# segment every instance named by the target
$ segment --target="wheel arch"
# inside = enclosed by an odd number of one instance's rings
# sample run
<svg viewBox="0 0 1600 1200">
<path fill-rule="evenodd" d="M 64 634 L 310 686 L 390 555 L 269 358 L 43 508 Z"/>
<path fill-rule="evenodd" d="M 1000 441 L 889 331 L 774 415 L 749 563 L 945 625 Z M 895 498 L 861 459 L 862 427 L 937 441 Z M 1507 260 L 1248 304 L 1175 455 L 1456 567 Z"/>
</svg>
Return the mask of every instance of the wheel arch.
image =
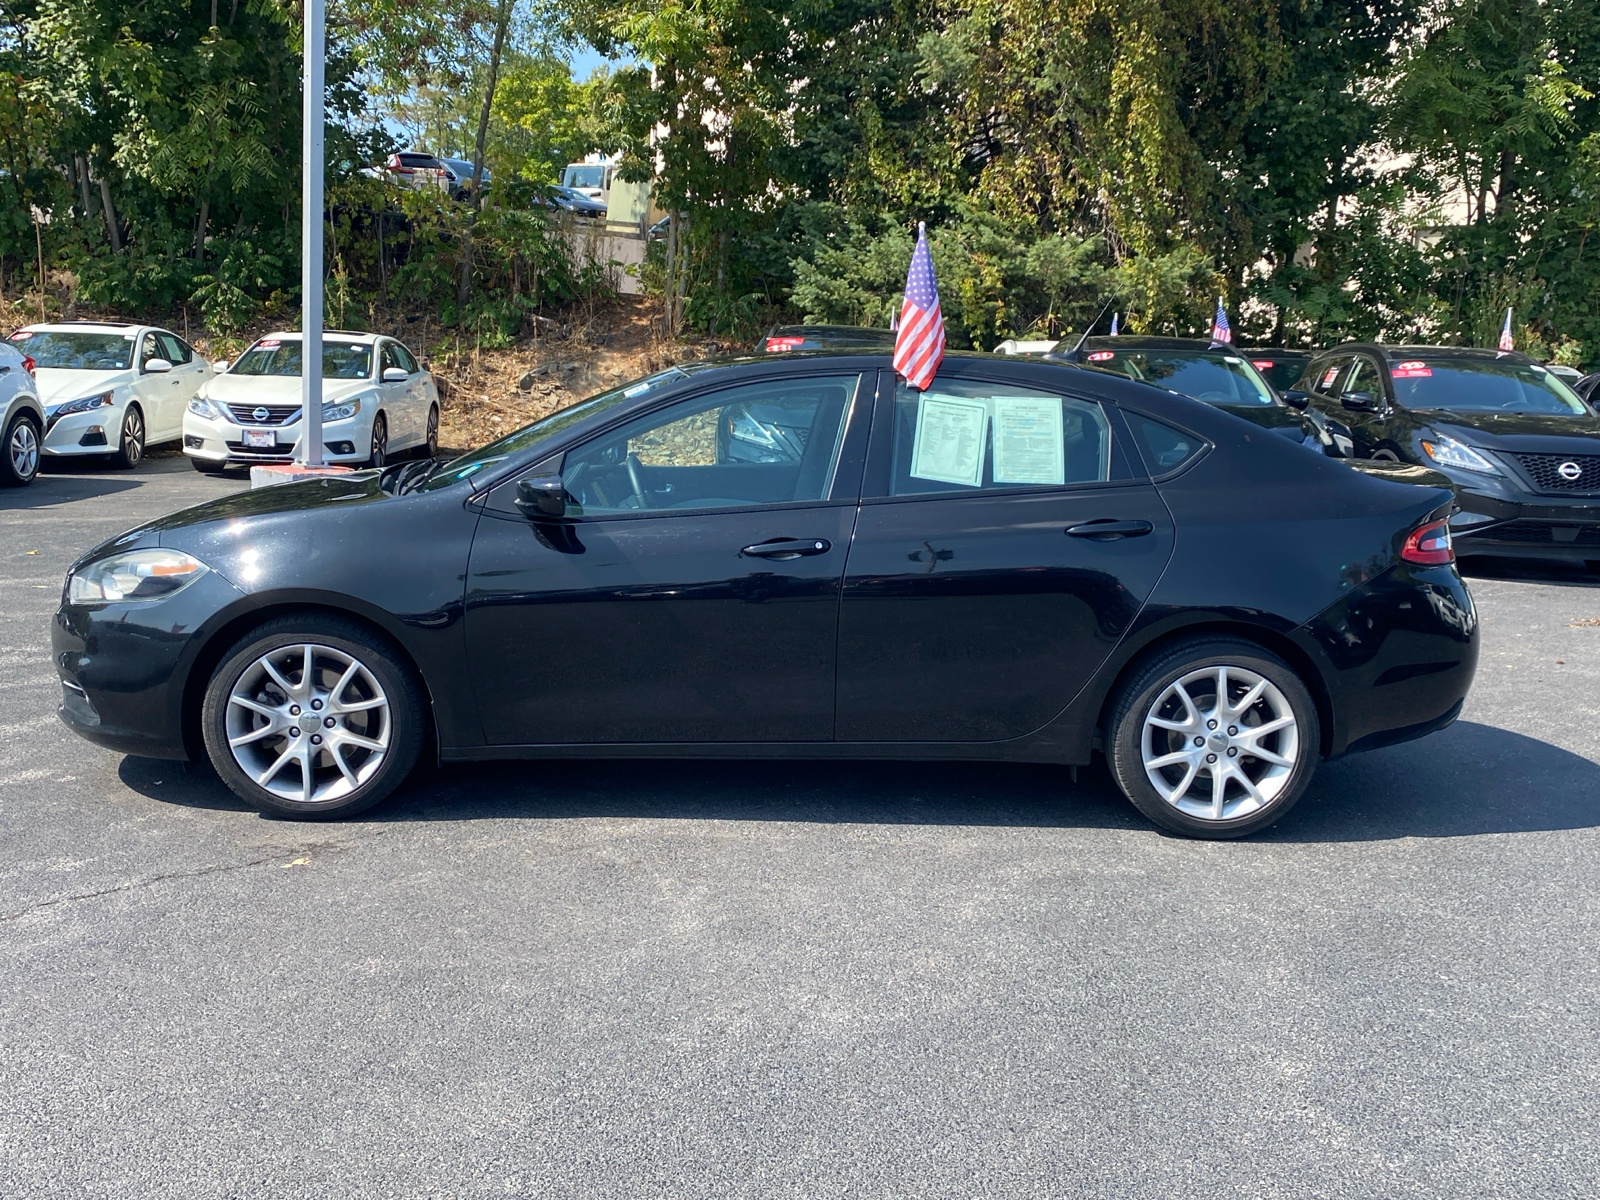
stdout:
<svg viewBox="0 0 1600 1200">
<path fill-rule="evenodd" d="M 1097 746 L 1104 746 L 1108 733 L 1106 726 L 1113 705 L 1123 686 L 1153 658 L 1179 643 L 1209 637 L 1228 637 L 1251 642 L 1280 658 L 1294 670 L 1310 693 L 1317 708 L 1319 724 L 1319 753 L 1325 758 L 1331 753 L 1335 734 L 1335 716 L 1331 688 L 1326 673 L 1313 654 L 1286 632 L 1241 619 L 1213 616 L 1164 629 L 1143 640 L 1125 656 L 1099 698 L 1095 727 Z"/>
<path fill-rule="evenodd" d="M 201 644 L 186 673 L 180 702 L 179 717 L 184 750 L 192 762 L 207 759 L 201 727 L 201 709 L 206 688 L 226 653 L 253 628 L 282 617 L 335 617 L 362 626 L 384 644 L 402 666 L 411 672 L 425 700 L 424 739 L 437 759 L 439 741 L 434 697 L 427 679 L 413 654 L 383 622 L 360 610 L 325 601 L 287 598 L 237 611 L 216 627 Z"/>
</svg>

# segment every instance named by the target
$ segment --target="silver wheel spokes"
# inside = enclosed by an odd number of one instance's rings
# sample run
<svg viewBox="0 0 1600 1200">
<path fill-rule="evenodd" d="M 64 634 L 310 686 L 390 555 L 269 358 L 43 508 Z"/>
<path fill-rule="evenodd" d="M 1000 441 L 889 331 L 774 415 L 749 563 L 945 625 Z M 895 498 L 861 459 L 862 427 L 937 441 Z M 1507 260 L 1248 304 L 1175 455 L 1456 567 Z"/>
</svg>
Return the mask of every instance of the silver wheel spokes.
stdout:
<svg viewBox="0 0 1600 1200">
<path fill-rule="evenodd" d="M 39 453 L 39 443 L 32 425 L 26 420 L 19 420 L 14 427 L 10 442 L 9 451 L 12 470 L 17 477 L 24 479 L 30 478 L 37 469 Z"/>
<path fill-rule="evenodd" d="M 283 800 L 305 804 L 333 801 L 350 794 L 371 778 L 387 756 L 391 737 L 391 717 L 388 699 L 370 669 L 343 651 L 312 643 L 279 647 L 258 658 L 240 676 L 229 695 L 225 724 L 230 750 L 240 769 L 260 786 Z"/>
<path fill-rule="evenodd" d="M 1141 741 L 1141 754 L 1147 778 L 1166 802 L 1190 817 L 1218 821 L 1244 817 L 1267 806 L 1286 786 L 1300 755 L 1297 721 L 1284 694 L 1266 678 L 1240 667 L 1214 666 L 1192 671 L 1172 683 L 1159 695 L 1146 714 Z"/>
</svg>

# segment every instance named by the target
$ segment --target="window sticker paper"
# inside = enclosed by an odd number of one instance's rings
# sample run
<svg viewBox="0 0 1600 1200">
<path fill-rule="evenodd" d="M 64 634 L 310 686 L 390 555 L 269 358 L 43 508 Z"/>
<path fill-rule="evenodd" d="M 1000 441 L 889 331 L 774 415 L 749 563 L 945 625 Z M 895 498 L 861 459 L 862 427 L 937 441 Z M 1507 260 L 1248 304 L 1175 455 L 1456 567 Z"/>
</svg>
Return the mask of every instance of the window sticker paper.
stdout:
<svg viewBox="0 0 1600 1200">
<path fill-rule="evenodd" d="M 1064 433 L 1061 401 L 1052 398 L 995 396 L 993 400 L 993 478 L 996 483 L 1061 485 L 1065 483 Z"/>
<path fill-rule="evenodd" d="M 1329 368 L 1321 379 L 1320 389 L 1327 389 L 1332 383 L 1341 368 L 1338 365 Z"/>
<path fill-rule="evenodd" d="M 1431 370 L 1425 362 L 1415 360 L 1399 363 L 1391 369 L 1391 378 L 1408 378 L 1431 377 Z"/>
<path fill-rule="evenodd" d="M 913 478 L 977 487 L 981 486 L 983 461 L 988 423 L 988 408 L 985 401 L 925 394 L 919 398 L 916 426 L 909 474 Z"/>
</svg>

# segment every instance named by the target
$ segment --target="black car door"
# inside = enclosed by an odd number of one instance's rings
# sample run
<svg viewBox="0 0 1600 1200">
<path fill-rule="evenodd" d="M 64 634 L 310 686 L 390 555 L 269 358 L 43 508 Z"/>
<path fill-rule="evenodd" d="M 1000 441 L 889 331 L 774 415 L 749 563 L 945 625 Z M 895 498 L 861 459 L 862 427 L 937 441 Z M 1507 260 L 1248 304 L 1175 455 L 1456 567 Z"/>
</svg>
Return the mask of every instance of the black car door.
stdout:
<svg viewBox="0 0 1600 1200">
<path fill-rule="evenodd" d="M 568 516 L 557 521 L 525 516 L 516 508 L 516 479 L 491 492 L 470 553 L 466 629 L 472 678 L 489 744 L 823 741 L 832 738 L 839 588 L 855 514 L 870 397 L 857 401 L 860 375 L 833 370 L 699 393 L 637 418 L 565 453 L 558 467 L 568 496 Z"/>
<path fill-rule="evenodd" d="M 1354 447 L 1353 458 L 1394 457 L 1393 452 L 1384 448 L 1386 440 L 1386 424 L 1390 407 L 1383 378 L 1375 361 L 1369 355 L 1359 354 L 1354 356 L 1338 384 L 1339 418 L 1350 431 Z"/>
<path fill-rule="evenodd" d="M 840 616 L 837 739 L 850 742 L 981 741 L 1019 737 L 1051 721 L 1105 660 L 1158 580 L 1173 549 L 1173 524 L 1164 504 L 1120 443 L 1117 414 L 1096 402 L 1030 386 L 974 377 L 970 368 L 959 378 L 941 374 L 927 392 L 913 391 L 886 373 L 880 390 L 863 502 L 848 562 Z"/>
</svg>

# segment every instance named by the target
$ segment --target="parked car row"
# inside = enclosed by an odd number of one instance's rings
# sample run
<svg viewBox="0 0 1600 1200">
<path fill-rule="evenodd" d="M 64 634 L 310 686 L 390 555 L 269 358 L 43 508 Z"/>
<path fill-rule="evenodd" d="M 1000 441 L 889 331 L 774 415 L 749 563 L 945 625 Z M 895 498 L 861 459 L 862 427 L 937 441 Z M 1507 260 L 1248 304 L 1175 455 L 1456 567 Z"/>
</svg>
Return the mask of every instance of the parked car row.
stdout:
<svg viewBox="0 0 1600 1200">
<path fill-rule="evenodd" d="M 283 331 L 259 339 L 233 362 L 206 363 L 182 337 L 159 327 L 120 323 L 59 322 L 30 325 L 15 332 L 0 357 L 0 404 L 4 404 L 4 452 L 0 483 L 25 484 L 50 460 L 92 459 L 127 469 L 138 467 L 150 446 L 179 441 L 195 468 L 205 472 L 292 460 L 301 453 L 301 335 Z M 323 346 L 322 440 L 325 462 L 380 467 L 402 450 L 432 455 L 438 446 L 439 402 L 435 379 L 400 340 L 373 333 L 326 331 Z"/>
</svg>

